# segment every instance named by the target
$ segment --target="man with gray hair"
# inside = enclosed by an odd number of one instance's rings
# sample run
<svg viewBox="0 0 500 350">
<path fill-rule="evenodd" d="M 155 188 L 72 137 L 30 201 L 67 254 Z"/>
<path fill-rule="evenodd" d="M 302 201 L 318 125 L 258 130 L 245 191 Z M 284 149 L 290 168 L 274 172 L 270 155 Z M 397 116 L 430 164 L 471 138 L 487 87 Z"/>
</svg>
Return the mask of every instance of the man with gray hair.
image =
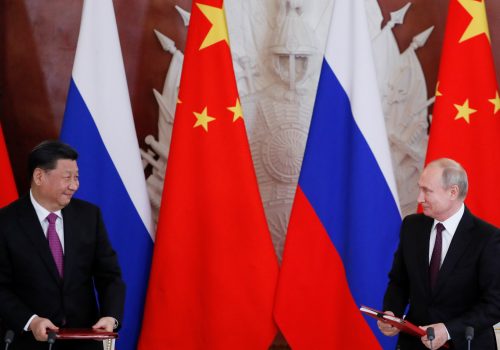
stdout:
<svg viewBox="0 0 500 350">
<path fill-rule="evenodd" d="M 418 182 L 419 190 L 418 201 L 422 208 L 423 214 L 408 215 L 402 222 L 399 245 L 394 257 L 393 265 L 389 275 L 389 283 L 384 299 L 384 308 L 387 312 L 402 316 L 409 305 L 406 319 L 424 329 L 434 327 L 435 337 L 432 346 L 436 350 L 449 341 L 453 349 L 468 349 L 465 334 L 466 327 L 473 327 L 476 332 L 472 347 L 484 350 L 497 349 L 493 325 L 500 321 L 500 235 L 498 229 L 471 214 L 464 204 L 468 189 L 467 174 L 461 165 L 454 160 L 443 158 L 429 163 L 423 171 Z M 398 343 L 401 350 L 431 348 L 430 340 L 425 336 L 419 338 L 400 333 Z M 393 336 L 399 333 L 398 329 L 390 325 L 379 321 L 378 326 L 383 334 Z"/>
</svg>

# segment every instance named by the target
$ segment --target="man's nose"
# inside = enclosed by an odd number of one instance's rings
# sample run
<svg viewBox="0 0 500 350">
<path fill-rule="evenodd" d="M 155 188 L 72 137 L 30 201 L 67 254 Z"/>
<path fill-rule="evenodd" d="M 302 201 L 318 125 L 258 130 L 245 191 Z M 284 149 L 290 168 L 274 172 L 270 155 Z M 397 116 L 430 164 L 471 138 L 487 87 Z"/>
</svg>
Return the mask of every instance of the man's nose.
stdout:
<svg viewBox="0 0 500 350">
<path fill-rule="evenodd" d="M 417 202 L 420 203 L 426 202 L 425 201 L 425 197 L 423 193 L 423 191 L 419 191 L 417 198 Z"/>
<path fill-rule="evenodd" d="M 71 180 L 69 184 L 69 188 L 72 190 L 76 191 L 78 189 L 79 185 L 79 181 L 77 180 Z"/>
</svg>

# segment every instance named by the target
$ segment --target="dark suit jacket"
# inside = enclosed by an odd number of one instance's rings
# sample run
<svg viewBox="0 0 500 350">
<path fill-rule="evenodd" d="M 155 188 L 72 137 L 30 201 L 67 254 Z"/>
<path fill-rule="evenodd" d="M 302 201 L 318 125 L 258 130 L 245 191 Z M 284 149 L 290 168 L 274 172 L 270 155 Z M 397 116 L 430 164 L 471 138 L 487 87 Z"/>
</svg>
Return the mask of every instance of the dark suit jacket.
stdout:
<svg viewBox="0 0 500 350">
<path fill-rule="evenodd" d="M 0 318 L 6 328 L 12 329 L 19 335 L 13 345 L 33 340 L 31 333 L 21 331 L 33 314 L 50 319 L 57 327 L 86 328 L 91 327 L 101 316 L 111 316 L 121 322 L 125 295 L 125 287 L 116 255 L 109 242 L 99 209 L 90 203 L 73 198 L 69 205 L 62 210 L 64 226 L 64 279 L 60 278 L 47 241 L 29 197 L 26 196 L 0 210 Z M 96 290 L 98 297 L 96 301 Z"/>
<path fill-rule="evenodd" d="M 450 333 L 453 349 L 467 349 L 464 330 L 468 326 L 474 327 L 476 335 L 471 346 L 475 349 L 489 350 L 497 348 L 492 326 L 500 321 L 500 230 L 473 216 L 466 207 L 464 214 L 458 226 L 440 270 L 435 291 L 430 290 L 428 272 L 429 264 L 429 242 L 433 219 L 420 214 L 410 215 L 403 220 L 401 229 L 399 246 L 395 254 L 393 265 L 389 277 L 389 284 L 384 299 L 384 309 L 392 311 L 401 317 L 409 303 L 407 319 L 417 325 L 426 325 L 443 322 Z M 426 349 L 418 338 L 402 335 L 398 338 L 401 349 Z"/>
</svg>

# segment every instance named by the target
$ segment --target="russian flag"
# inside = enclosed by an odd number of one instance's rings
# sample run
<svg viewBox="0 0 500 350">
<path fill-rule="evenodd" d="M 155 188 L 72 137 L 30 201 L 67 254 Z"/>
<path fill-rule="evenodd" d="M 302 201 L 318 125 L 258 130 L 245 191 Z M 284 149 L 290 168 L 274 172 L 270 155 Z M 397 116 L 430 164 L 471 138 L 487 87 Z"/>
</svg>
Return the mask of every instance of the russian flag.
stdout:
<svg viewBox="0 0 500 350">
<path fill-rule="evenodd" d="M 97 204 L 101 209 L 111 242 L 118 255 L 127 289 L 125 311 L 118 347 L 122 349 L 135 349 L 140 329 L 153 245 L 150 208 L 131 108 L 112 0 L 84 0 L 80 31 L 61 135 L 61 139 L 76 148 L 79 153 L 80 188 L 75 196 Z"/>
<path fill-rule="evenodd" d="M 383 336 L 378 330 L 375 323 L 362 317 L 358 309 L 361 304 L 374 307 L 381 307 L 394 252 L 397 244 L 401 218 L 397 202 L 397 194 L 387 137 L 377 85 L 363 0 L 336 0 L 334 4 L 332 19 L 306 149 L 287 234 L 275 309 L 275 319 L 288 342 L 294 350 L 309 349 L 390 349 L 395 347 L 395 339 Z"/>
</svg>

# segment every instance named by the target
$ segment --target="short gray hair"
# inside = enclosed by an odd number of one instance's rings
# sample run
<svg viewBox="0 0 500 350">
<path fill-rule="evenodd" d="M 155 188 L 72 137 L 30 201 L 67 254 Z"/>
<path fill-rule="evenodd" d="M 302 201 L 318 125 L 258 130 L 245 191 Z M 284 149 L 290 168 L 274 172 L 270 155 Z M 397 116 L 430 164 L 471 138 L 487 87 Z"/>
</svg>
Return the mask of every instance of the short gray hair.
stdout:
<svg viewBox="0 0 500 350">
<path fill-rule="evenodd" d="M 451 159 L 447 158 L 440 158 L 429 163 L 428 165 L 437 166 L 443 170 L 442 175 L 442 182 L 443 188 L 447 189 L 454 185 L 457 186 L 459 191 L 458 198 L 463 200 L 466 196 L 468 191 L 468 179 L 467 174 L 464 168 L 457 162 Z"/>
</svg>

